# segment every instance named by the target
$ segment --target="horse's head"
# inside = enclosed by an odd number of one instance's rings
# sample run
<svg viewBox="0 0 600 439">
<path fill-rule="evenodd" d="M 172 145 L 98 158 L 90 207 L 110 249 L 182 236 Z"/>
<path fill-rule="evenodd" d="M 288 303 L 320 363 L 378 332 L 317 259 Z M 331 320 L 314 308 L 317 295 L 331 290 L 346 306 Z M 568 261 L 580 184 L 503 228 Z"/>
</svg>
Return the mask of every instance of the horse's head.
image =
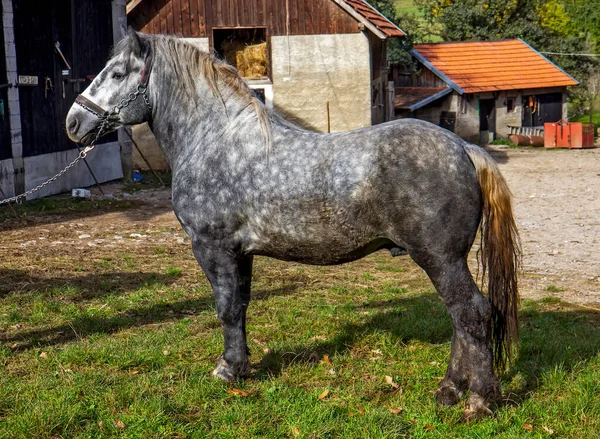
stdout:
<svg viewBox="0 0 600 439">
<path fill-rule="evenodd" d="M 84 92 L 78 96 L 67 116 L 66 123 L 68 136 L 73 141 L 88 145 L 101 135 L 115 130 L 122 126 L 138 124 L 147 121 L 151 113 L 151 106 L 146 92 L 153 60 L 150 42 L 148 38 L 131 30 L 128 36 L 117 44 L 112 58 Z"/>
</svg>

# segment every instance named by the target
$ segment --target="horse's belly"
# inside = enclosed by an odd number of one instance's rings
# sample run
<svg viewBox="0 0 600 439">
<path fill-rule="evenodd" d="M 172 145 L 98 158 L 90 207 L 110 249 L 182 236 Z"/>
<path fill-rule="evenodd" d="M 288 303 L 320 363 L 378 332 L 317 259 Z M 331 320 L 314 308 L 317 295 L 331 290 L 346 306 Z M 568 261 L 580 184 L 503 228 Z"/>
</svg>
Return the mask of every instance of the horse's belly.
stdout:
<svg viewBox="0 0 600 439">
<path fill-rule="evenodd" d="M 386 248 L 392 245 L 391 241 L 384 238 L 373 237 L 369 239 L 354 239 L 347 237 L 338 236 L 332 237 L 323 237 L 319 239 L 296 239 L 289 237 L 273 236 L 257 245 L 250 252 L 254 254 L 271 257 L 282 260 L 315 265 L 334 265 L 357 260 L 381 248 Z"/>
</svg>

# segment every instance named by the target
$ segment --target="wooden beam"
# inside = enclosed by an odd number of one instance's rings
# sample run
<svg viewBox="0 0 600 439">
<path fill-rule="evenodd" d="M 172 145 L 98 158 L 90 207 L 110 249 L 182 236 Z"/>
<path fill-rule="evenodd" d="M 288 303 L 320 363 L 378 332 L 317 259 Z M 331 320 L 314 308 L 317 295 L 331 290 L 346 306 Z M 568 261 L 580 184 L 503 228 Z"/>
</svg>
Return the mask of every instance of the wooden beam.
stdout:
<svg viewBox="0 0 600 439">
<path fill-rule="evenodd" d="M 143 0 L 133 0 L 129 2 L 126 7 L 126 13 L 128 14 L 136 8 Z"/>
</svg>

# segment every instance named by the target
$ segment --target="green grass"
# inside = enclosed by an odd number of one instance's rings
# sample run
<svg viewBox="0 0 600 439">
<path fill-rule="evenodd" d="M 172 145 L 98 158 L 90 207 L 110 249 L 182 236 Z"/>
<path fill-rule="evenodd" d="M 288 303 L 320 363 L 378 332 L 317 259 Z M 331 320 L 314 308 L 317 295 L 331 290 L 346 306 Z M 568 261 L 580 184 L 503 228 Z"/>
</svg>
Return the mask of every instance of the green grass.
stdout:
<svg viewBox="0 0 600 439">
<path fill-rule="evenodd" d="M 598 130 L 600 127 L 600 110 L 595 110 L 592 115 L 592 122 L 594 125 L 594 138 L 598 138 Z M 589 114 L 583 114 L 571 120 L 574 122 L 581 122 L 588 123 L 590 122 L 590 118 Z"/>
<path fill-rule="evenodd" d="M 594 123 L 596 127 L 600 126 L 600 110 L 595 110 L 592 115 L 592 122 Z M 589 123 L 590 119 L 589 114 L 583 114 L 571 120 L 574 122 L 584 122 Z"/>
<path fill-rule="evenodd" d="M 402 14 L 408 14 L 421 15 L 419 8 L 414 4 L 413 0 L 395 0 L 394 3 L 397 11 Z"/>
<path fill-rule="evenodd" d="M 251 378 L 232 385 L 211 379 L 210 373 L 224 346 L 209 286 L 196 265 L 190 251 L 182 246 L 148 242 L 129 254 L 113 250 L 86 249 L 86 257 L 27 252 L 1 261 L 3 283 L 0 290 L 0 438 L 410 438 L 498 438 L 546 437 L 595 438 L 600 430 L 600 312 L 552 299 L 523 302 L 520 358 L 502 378 L 505 402 L 495 409 L 495 417 L 467 423 L 461 418 L 464 406 L 438 407 L 432 395 L 448 361 L 452 330 L 443 305 L 421 272 L 407 257 L 393 258 L 382 251 L 360 261 L 338 267 L 313 267 L 256 258 L 253 300 L 249 308 L 248 335 L 252 366 Z M 388 375 L 401 387 L 397 391 L 385 380 Z"/>
</svg>

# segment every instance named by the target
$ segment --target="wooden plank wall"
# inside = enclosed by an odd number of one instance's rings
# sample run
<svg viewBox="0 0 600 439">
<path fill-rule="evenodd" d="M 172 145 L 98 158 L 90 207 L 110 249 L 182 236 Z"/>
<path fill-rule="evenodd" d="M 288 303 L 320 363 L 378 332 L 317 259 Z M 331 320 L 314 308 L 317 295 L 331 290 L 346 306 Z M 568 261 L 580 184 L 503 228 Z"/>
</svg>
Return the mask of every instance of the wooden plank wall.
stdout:
<svg viewBox="0 0 600 439">
<path fill-rule="evenodd" d="M 89 80 L 80 85 L 65 82 L 63 98 L 63 79 L 77 79 L 98 73 L 107 61 L 108 53 L 112 44 L 112 13 L 110 0 L 49 0 L 42 2 L 38 0 L 13 0 L 17 62 L 20 74 L 37 76 L 40 84 L 35 87 L 19 87 L 19 93 L 24 157 L 72 149 L 76 146 L 68 138 L 65 133 L 65 117 L 77 95 L 90 84 Z M 61 50 L 73 69 L 68 76 L 62 76 L 62 70 L 67 68 L 54 50 L 54 41 L 60 41 Z M 45 91 L 45 77 L 50 78 L 53 84 L 53 90 Z M 109 134 L 103 141 L 116 141 L 116 134 Z"/>
<path fill-rule="evenodd" d="M 129 22 L 135 29 L 149 33 L 174 34 L 185 37 L 211 37 L 210 30 L 214 27 L 268 27 L 270 36 L 287 35 L 289 22 L 289 35 L 302 35 L 355 33 L 359 31 L 358 22 L 332 0 L 145 0 L 128 15 Z"/>
</svg>

